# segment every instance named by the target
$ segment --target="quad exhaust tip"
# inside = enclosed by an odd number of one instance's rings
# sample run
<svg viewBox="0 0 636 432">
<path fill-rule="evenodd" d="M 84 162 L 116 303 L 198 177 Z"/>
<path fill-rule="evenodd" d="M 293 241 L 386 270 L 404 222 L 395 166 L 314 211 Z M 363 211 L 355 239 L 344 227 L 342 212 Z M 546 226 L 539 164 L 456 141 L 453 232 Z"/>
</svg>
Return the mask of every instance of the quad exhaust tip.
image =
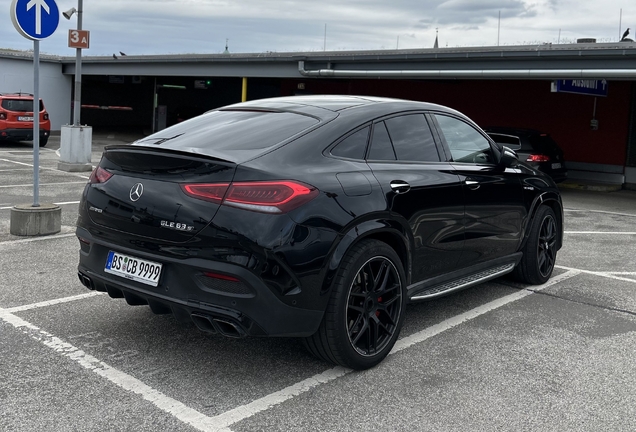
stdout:
<svg viewBox="0 0 636 432">
<path fill-rule="evenodd" d="M 215 334 L 218 333 L 224 336 L 232 338 L 241 338 L 246 336 L 245 332 L 238 324 L 228 320 L 209 316 L 197 313 L 192 313 L 191 317 L 196 326 L 203 332 Z"/>
<path fill-rule="evenodd" d="M 87 288 L 91 290 L 95 290 L 94 284 L 93 283 L 90 278 L 78 272 L 78 277 L 81 283 Z"/>
<path fill-rule="evenodd" d="M 232 338 L 241 338 L 246 336 L 246 333 L 239 324 L 229 319 L 210 316 L 194 312 L 189 316 L 192 320 L 201 331 L 214 334 L 218 333 L 224 336 Z M 170 309 L 158 303 L 148 301 L 132 294 L 125 292 L 112 293 L 108 289 L 109 295 L 114 298 L 119 297 L 124 297 L 129 304 L 134 305 L 150 304 L 152 311 L 159 314 L 169 313 Z M 83 286 L 91 290 L 95 290 L 95 286 L 92 280 L 87 276 L 78 271 L 78 277 Z"/>
</svg>

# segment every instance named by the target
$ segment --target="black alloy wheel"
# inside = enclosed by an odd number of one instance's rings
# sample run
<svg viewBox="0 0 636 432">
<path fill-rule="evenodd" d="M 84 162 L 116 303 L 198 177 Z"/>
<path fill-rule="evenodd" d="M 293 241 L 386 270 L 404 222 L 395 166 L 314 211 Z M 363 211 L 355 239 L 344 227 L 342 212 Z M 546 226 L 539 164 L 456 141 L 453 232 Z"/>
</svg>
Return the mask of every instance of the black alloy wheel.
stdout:
<svg viewBox="0 0 636 432">
<path fill-rule="evenodd" d="M 392 338 L 396 330 L 402 307 L 400 277 L 393 263 L 385 257 L 379 256 L 371 259 L 364 264 L 355 277 L 349 291 L 349 296 L 346 308 L 348 338 L 353 348 L 362 356 L 370 356 L 382 351 Z"/>
<path fill-rule="evenodd" d="M 556 262 L 559 225 L 554 212 L 550 207 L 543 205 L 537 211 L 530 225 L 528 237 L 525 245 L 522 250 L 523 256 L 520 262 L 514 270 L 513 277 L 517 280 L 524 283 L 535 285 L 544 284 L 551 276 Z"/>
<path fill-rule="evenodd" d="M 377 240 L 363 240 L 351 248 L 344 257 L 334 281 L 331 296 L 322 322 L 317 332 L 304 340 L 304 344 L 311 353 L 323 360 L 356 370 L 368 369 L 380 363 L 389 353 L 396 341 L 403 323 L 406 302 L 404 270 L 400 259 L 396 252 L 386 244 Z"/>
<path fill-rule="evenodd" d="M 553 215 L 547 214 L 542 220 L 538 242 L 537 256 L 539 271 L 542 277 L 549 278 L 554 268 L 556 257 L 557 232 L 555 219 Z"/>
</svg>

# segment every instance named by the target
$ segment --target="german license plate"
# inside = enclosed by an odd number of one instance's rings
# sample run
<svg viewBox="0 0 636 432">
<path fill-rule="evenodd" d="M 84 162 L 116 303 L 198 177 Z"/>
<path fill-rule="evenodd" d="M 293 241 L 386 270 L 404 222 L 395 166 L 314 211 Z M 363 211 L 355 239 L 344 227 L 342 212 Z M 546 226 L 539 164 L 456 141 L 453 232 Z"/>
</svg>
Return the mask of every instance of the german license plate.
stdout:
<svg viewBox="0 0 636 432">
<path fill-rule="evenodd" d="M 560 163 L 554 163 L 551 165 L 552 169 L 560 169 L 562 166 L 562 164 Z"/>
<path fill-rule="evenodd" d="M 153 262 L 130 256 L 118 253 L 111 250 L 108 255 L 104 271 L 115 275 L 121 277 L 157 287 L 162 268 L 162 264 Z"/>
<path fill-rule="evenodd" d="M 33 117 L 27 116 L 18 116 L 18 121 L 33 121 Z"/>
</svg>

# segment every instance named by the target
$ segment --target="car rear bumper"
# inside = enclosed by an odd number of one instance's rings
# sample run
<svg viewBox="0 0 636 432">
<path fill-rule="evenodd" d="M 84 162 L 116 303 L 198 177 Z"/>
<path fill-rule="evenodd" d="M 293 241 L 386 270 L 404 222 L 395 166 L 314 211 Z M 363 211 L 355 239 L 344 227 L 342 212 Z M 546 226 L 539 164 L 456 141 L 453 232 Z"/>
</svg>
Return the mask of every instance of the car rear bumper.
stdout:
<svg viewBox="0 0 636 432">
<path fill-rule="evenodd" d="M 26 141 L 33 140 L 33 128 L 15 128 L 9 129 L 0 130 L 0 140 L 22 140 Z M 50 131 L 46 129 L 40 129 L 39 134 L 41 139 L 49 136 Z"/>
<path fill-rule="evenodd" d="M 322 319 L 323 311 L 306 309 L 290 306 L 282 301 L 253 273 L 242 266 L 198 258 L 167 258 L 109 244 L 95 239 L 84 228 L 77 228 L 77 235 L 90 242 L 90 246 L 84 244 L 80 253 L 78 275 L 81 283 L 89 289 L 107 293 L 114 298 L 125 298 L 130 305 L 149 305 L 152 311 L 159 314 L 171 313 L 181 321 L 192 321 L 203 331 L 232 337 L 251 336 L 274 336 L 305 337 L 315 333 Z M 161 262 L 163 268 L 158 287 L 154 287 L 104 272 L 106 257 L 110 249 L 150 261 Z M 237 277 L 241 282 L 231 282 L 206 278 L 203 272 L 212 272 Z"/>
</svg>

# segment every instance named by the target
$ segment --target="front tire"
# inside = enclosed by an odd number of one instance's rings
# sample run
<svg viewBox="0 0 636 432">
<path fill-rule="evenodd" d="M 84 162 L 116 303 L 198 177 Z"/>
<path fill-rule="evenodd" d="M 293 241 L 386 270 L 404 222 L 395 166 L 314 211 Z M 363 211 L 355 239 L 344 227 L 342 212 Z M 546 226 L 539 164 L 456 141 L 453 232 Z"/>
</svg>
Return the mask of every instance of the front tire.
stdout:
<svg viewBox="0 0 636 432">
<path fill-rule="evenodd" d="M 547 282 L 551 276 L 555 265 L 557 252 L 558 230 L 558 223 L 554 212 L 549 206 L 541 206 L 537 211 L 532 221 L 528 239 L 523 250 L 523 257 L 521 261 L 515 269 L 513 274 L 516 279 L 521 282 L 534 285 L 538 285 Z"/>
<path fill-rule="evenodd" d="M 357 370 L 368 369 L 380 363 L 388 354 L 398 338 L 403 322 L 406 303 L 405 282 L 404 272 L 400 259 L 394 250 L 384 243 L 376 240 L 363 240 L 348 251 L 336 276 L 331 296 L 322 322 L 317 332 L 304 340 L 305 345 L 312 354 L 326 361 Z"/>
</svg>

